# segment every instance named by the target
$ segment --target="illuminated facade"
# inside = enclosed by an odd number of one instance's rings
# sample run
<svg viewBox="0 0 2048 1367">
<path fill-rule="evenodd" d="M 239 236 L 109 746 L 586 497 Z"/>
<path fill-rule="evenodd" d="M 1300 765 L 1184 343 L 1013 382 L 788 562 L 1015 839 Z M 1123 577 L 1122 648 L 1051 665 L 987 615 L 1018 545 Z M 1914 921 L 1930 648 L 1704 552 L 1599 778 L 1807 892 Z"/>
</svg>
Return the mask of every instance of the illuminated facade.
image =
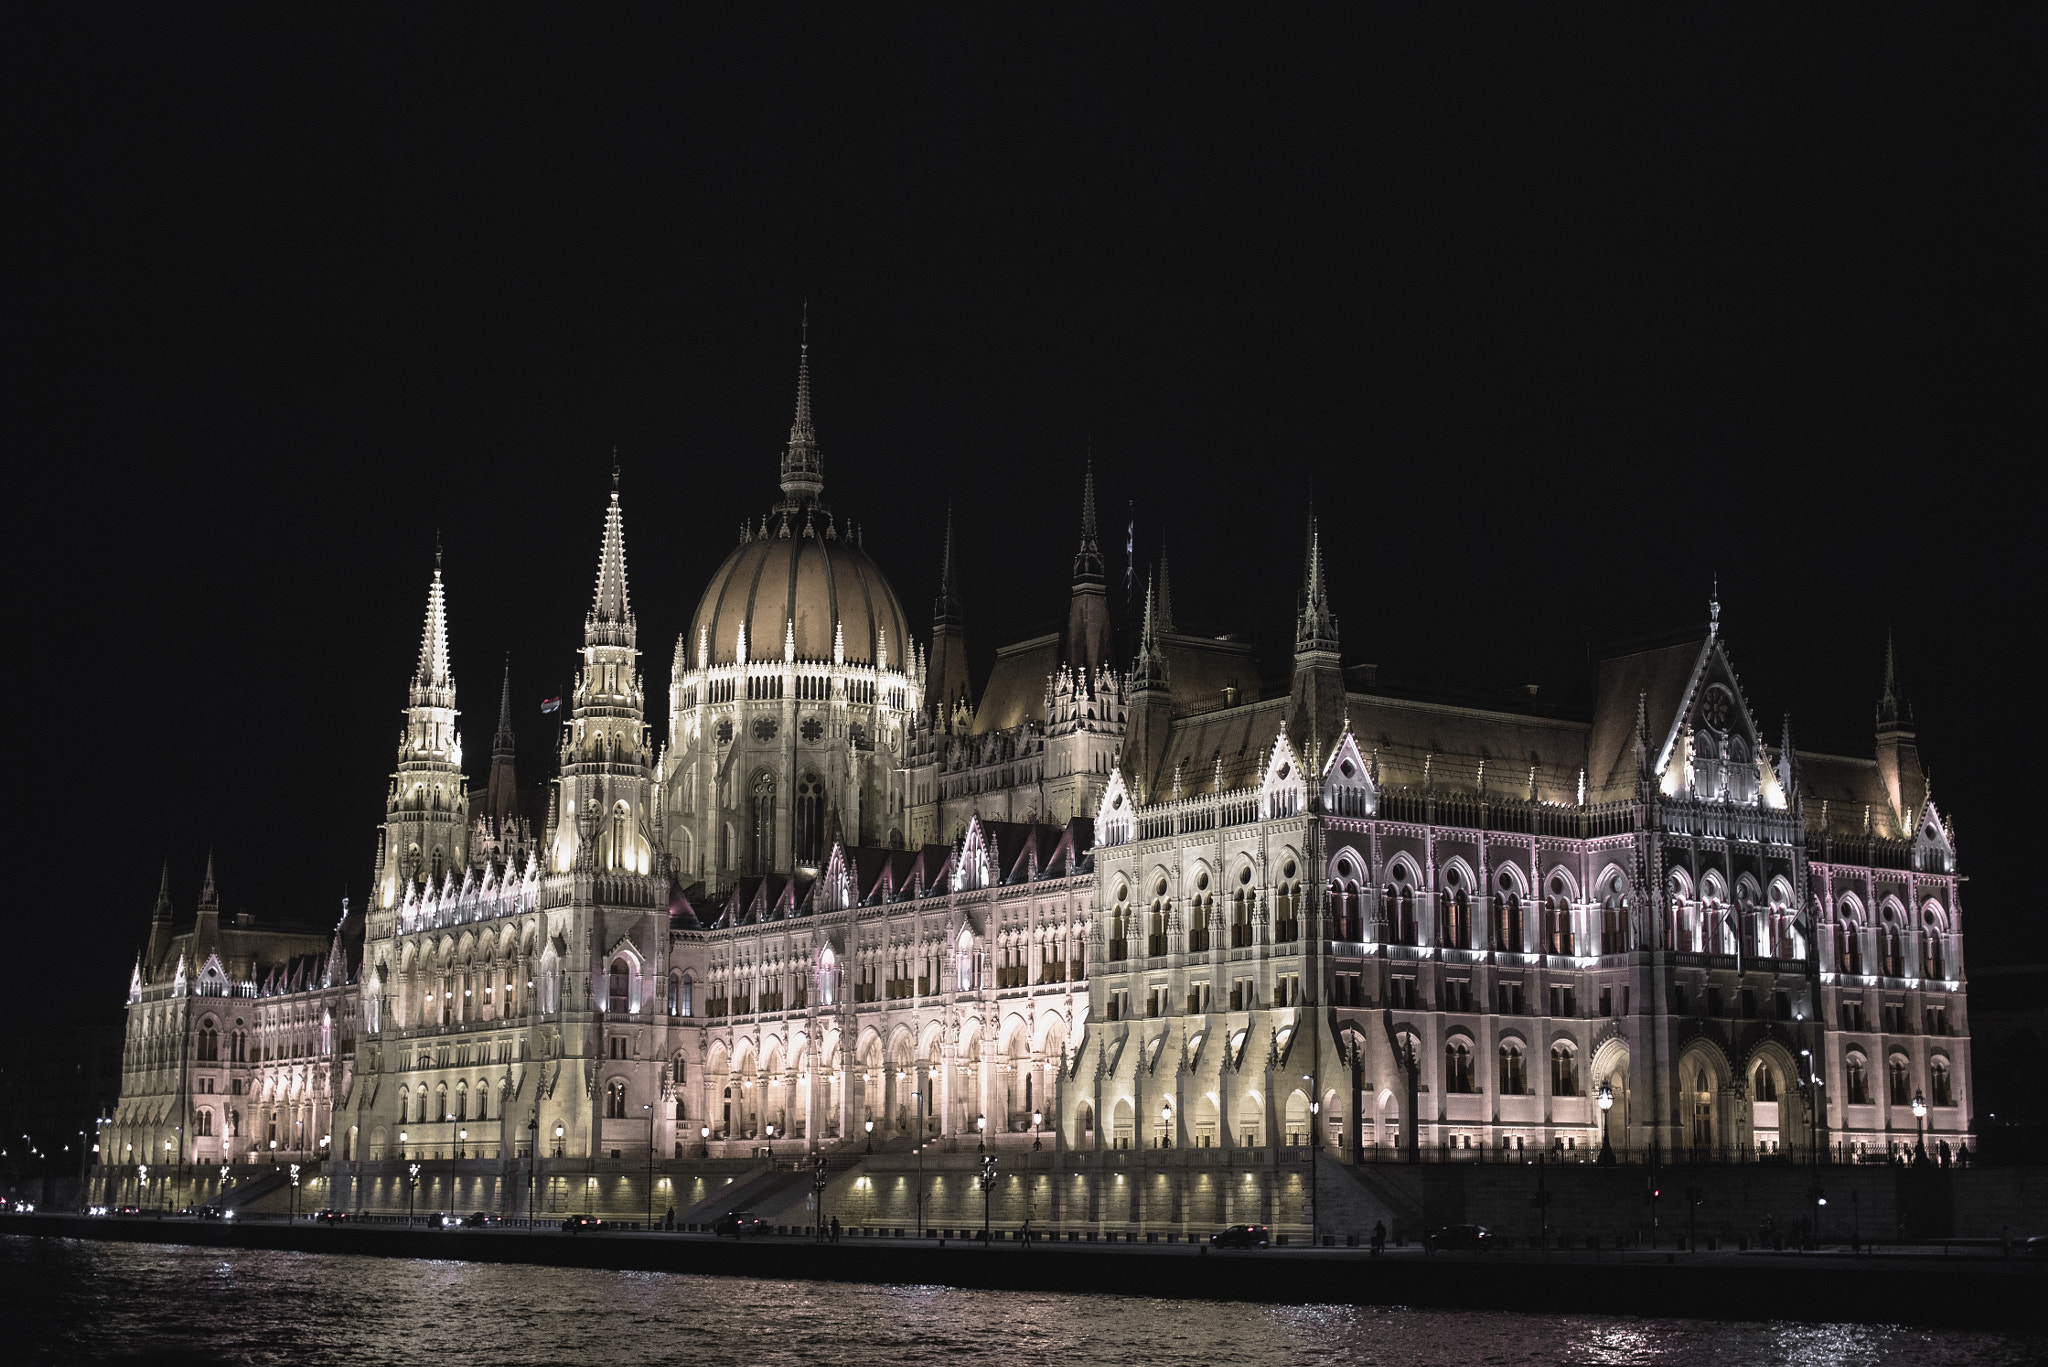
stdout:
<svg viewBox="0 0 2048 1367">
<path fill-rule="evenodd" d="M 1932 803 L 1890 666 L 1870 756 L 1802 753 L 1757 725 L 1718 623 L 1604 660 L 1590 718 L 1409 697 L 1342 663 L 1317 523 L 1309 522 L 1290 682 L 1264 693 L 1247 643 L 1179 627 L 1163 560 L 1126 647 L 1113 628 L 1089 474 L 1063 628 L 1003 646 L 985 686 L 972 686 L 949 517 L 928 649 L 851 525 L 827 507 L 805 359 L 776 504 L 742 529 L 673 648 L 665 742 L 649 726 L 616 486 L 604 516 L 595 589 L 544 814 L 520 811 L 506 691 L 487 784 L 465 778 L 443 577 L 436 566 L 366 910 L 323 937 L 220 924 L 211 879 L 194 929 L 173 935 L 166 896 L 131 985 L 128 1069 L 109 1161 L 170 1149 L 182 1161 L 265 1160 L 278 1145 L 348 1164 L 358 1204 L 392 1204 L 405 1164 L 528 1176 L 567 1164 L 677 1165 L 785 1146 L 900 1150 L 918 1137 L 1085 1152 L 1228 1149 L 1278 1157 L 1310 1143 L 1350 1160 L 1622 1151 L 1750 1162 L 1823 1146 L 1836 1155 L 1963 1144 L 1969 1128 L 1968 1046 L 1953 834 Z"/>
</svg>

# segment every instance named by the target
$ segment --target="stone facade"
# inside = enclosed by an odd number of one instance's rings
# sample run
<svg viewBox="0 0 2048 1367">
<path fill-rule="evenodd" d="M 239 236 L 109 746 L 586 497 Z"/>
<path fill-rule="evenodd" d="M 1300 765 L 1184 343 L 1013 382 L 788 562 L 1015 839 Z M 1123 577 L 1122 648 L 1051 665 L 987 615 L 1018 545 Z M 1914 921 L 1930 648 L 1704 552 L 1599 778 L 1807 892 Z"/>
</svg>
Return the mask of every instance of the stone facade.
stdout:
<svg viewBox="0 0 2048 1367">
<path fill-rule="evenodd" d="M 674 645 L 665 741 L 648 725 L 617 485 L 604 514 L 596 586 L 543 813 L 520 810 L 507 690 L 486 783 L 465 778 L 442 571 L 436 565 L 366 909 L 321 936 L 221 923 L 210 877 L 194 928 L 174 934 L 167 890 L 131 986 L 128 1067 L 103 1162 L 266 1163 L 278 1148 L 321 1160 L 343 1203 L 391 1204 L 412 1180 L 495 1195 L 642 1176 L 672 1193 L 714 1165 L 776 1153 L 898 1154 L 966 1145 L 1096 1161 L 1170 1168 L 1208 1192 L 1207 1149 L 1271 1211 L 1304 1149 L 1343 1162 L 1651 1154 L 1746 1162 L 1824 1149 L 1835 1158 L 1969 1142 L 1969 1056 L 1954 834 L 1931 800 L 1890 662 L 1870 755 L 1804 753 L 1754 718 L 1719 621 L 1603 660 L 1591 716 L 1449 702 L 1379 688 L 1371 665 L 1343 665 L 1315 519 L 1307 528 L 1291 678 L 1265 694 L 1248 644 L 1179 628 L 1163 559 L 1128 644 L 1111 627 L 1089 474 L 1063 629 L 1006 645 L 977 696 L 948 518 L 930 650 L 921 650 L 855 527 L 827 507 L 805 362 L 776 505 L 749 522 Z"/>
</svg>

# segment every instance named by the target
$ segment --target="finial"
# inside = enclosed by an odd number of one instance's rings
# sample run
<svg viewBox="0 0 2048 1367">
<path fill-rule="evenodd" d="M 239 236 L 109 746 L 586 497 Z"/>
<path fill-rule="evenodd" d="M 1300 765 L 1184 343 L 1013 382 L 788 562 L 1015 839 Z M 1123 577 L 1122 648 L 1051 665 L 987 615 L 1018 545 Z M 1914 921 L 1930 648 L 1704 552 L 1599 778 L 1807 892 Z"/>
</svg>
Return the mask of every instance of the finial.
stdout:
<svg viewBox="0 0 2048 1367">
<path fill-rule="evenodd" d="M 437 525 L 436 530 L 435 569 L 437 578 L 442 570 L 443 550 L 441 530 Z"/>
<path fill-rule="evenodd" d="M 620 467 L 618 455 L 618 449 L 615 445 L 612 449 L 613 460 L 612 465 L 612 484 L 615 497 L 618 491 L 620 482 Z"/>
<path fill-rule="evenodd" d="M 1710 598 L 1710 635 L 1717 634 L 1721 607 L 1718 596 L 1718 571 L 1713 574 L 1712 588 Z"/>
</svg>

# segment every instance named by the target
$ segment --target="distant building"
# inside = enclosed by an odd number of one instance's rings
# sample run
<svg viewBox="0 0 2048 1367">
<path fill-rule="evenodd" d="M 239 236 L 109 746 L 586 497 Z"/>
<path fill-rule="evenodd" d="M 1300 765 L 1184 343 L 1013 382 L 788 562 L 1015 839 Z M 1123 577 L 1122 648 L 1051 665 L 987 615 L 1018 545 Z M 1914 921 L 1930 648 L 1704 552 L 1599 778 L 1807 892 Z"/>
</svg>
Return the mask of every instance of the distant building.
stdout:
<svg viewBox="0 0 2048 1367">
<path fill-rule="evenodd" d="M 1318 522 L 1308 519 L 1291 678 L 1268 693 L 1242 640 L 1179 629 L 1163 559 L 1128 648 L 1112 629 L 1089 474 L 1063 628 L 1001 647 L 986 687 L 972 687 L 949 518 L 929 645 L 919 645 L 893 589 L 824 496 L 805 360 L 774 506 L 749 518 L 674 645 L 664 741 L 649 724 L 616 486 L 544 819 L 519 810 L 507 687 L 486 782 L 473 788 L 463 766 L 442 571 L 436 566 L 366 908 L 313 936 L 222 920 L 210 872 L 193 927 L 174 931 L 167 888 L 132 980 L 122 1094 L 109 1131 L 111 1164 L 264 1162 L 283 1152 L 351 1164 L 364 1204 L 397 1202 L 400 1160 L 506 1173 L 557 1161 L 660 1160 L 956 1138 L 1064 1149 L 1322 1146 L 1346 1159 L 1620 1151 L 1745 1161 L 1806 1152 L 1885 1157 L 1928 1143 L 1961 1147 L 1971 1128 L 1969 1052 L 1954 837 L 1931 798 L 1888 658 L 1873 746 L 1856 757 L 1802 752 L 1753 717 L 1719 622 L 1603 660 L 1589 718 L 1407 697 L 1343 661 Z"/>
</svg>

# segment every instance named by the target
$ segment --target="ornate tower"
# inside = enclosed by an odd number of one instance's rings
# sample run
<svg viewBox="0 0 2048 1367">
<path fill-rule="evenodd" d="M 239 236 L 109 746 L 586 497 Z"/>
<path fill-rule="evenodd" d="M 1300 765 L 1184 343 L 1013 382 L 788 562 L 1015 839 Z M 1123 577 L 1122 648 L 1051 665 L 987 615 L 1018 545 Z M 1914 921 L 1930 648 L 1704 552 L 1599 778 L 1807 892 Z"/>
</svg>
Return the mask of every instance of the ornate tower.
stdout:
<svg viewBox="0 0 2048 1367">
<path fill-rule="evenodd" d="M 1098 544 L 1095 492 L 1091 457 L 1085 475 L 1081 538 L 1074 562 L 1070 609 L 1062 662 L 1092 681 L 1113 659 L 1111 621 L 1107 598 L 1104 560 Z"/>
<path fill-rule="evenodd" d="M 406 885 L 438 884 L 449 872 L 463 869 L 467 863 L 468 799 L 462 768 L 462 744 L 457 729 L 456 689 L 450 668 L 445 594 L 439 553 L 430 587 L 418 663 L 409 688 L 396 768 L 388 791 L 384 841 L 376 887 L 376 909 L 388 915 L 404 896 Z"/>
<path fill-rule="evenodd" d="M 1288 731 L 1297 752 L 1317 765 L 1330 752 L 1342 732 L 1345 716 L 1345 687 L 1339 654 L 1338 623 L 1329 602 L 1321 556 L 1317 519 L 1311 510 L 1308 520 L 1303 587 L 1300 595 Z"/>
<path fill-rule="evenodd" d="M 1897 684 L 1893 640 L 1888 632 L 1883 686 L 1876 714 L 1876 756 L 1879 769 L 1899 829 L 1910 835 L 1926 796 L 1926 784 L 1918 753 L 1912 708 Z"/>
<path fill-rule="evenodd" d="M 511 693 L 508 661 L 501 690 L 500 715 L 494 737 L 486 798 L 486 814 L 491 822 L 494 834 L 501 838 L 508 836 L 518 815 L 518 788 L 515 765 L 515 740 L 511 720 Z"/>
<path fill-rule="evenodd" d="M 951 730 L 953 719 L 963 703 L 970 713 L 973 701 L 967 661 L 964 608 L 954 576 L 952 509 L 948 504 L 940 582 L 935 601 L 933 635 L 926 679 L 925 704 L 936 730 Z"/>
<path fill-rule="evenodd" d="M 1137 790 L 1135 797 L 1140 803 L 1159 800 L 1152 790 L 1166 753 L 1172 701 L 1168 662 L 1159 637 L 1163 629 L 1156 583 L 1148 582 L 1141 640 L 1128 683 L 1129 717 L 1123 769 Z"/>
<path fill-rule="evenodd" d="M 573 687 L 571 720 L 562 738 L 561 772 L 548 835 L 552 870 L 565 873 L 580 863 L 608 873 L 649 874 L 655 841 L 651 798 L 652 757 L 644 713 L 644 691 L 637 667 L 636 626 L 628 595 L 621 511 L 616 476 L 605 523 L 593 605 L 586 618 L 582 662 Z"/>
</svg>

